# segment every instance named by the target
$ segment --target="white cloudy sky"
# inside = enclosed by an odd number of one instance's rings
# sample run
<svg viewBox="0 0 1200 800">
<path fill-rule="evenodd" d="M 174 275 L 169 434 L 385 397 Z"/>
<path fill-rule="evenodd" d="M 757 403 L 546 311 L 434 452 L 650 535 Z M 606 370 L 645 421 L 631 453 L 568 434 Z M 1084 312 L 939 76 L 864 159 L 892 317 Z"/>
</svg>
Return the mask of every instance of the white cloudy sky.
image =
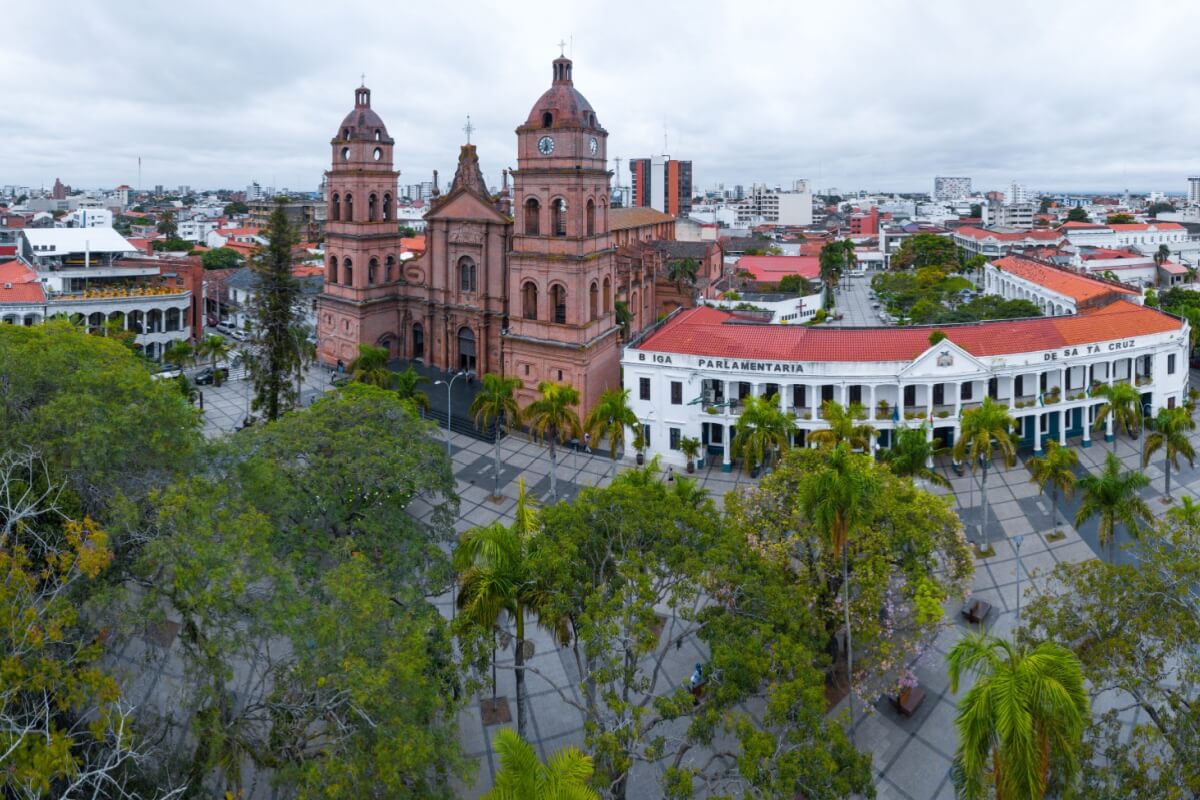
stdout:
<svg viewBox="0 0 1200 800">
<path fill-rule="evenodd" d="M 353 0 L 173 3 L 68 0 L 58 3 L 10 3 L 0 61 L 6 87 L 0 109 L 0 184 L 50 184 L 57 176 L 78 187 L 136 183 L 136 157 L 143 156 L 143 184 L 240 187 L 250 182 L 314 190 L 329 157 L 328 140 L 351 105 L 361 71 L 397 145 L 397 167 L 413 182 L 451 171 L 469 112 L 489 183 L 516 160 L 514 129 L 549 82 L 558 39 L 572 39 L 576 82 L 610 133 L 609 157 L 631 158 L 662 151 L 665 122 L 673 157 L 693 159 L 697 186 L 809 178 L 819 187 L 928 191 L 934 174 L 973 176 L 976 187 L 997 188 L 1014 179 L 1042 189 L 1183 191 L 1187 174 L 1200 170 L 1200 60 L 1195 57 L 1200 4 L 1193 2 L 870 2 L 657 2 L 646 0 L 575 2 L 357 2 Z"/>
</svg>

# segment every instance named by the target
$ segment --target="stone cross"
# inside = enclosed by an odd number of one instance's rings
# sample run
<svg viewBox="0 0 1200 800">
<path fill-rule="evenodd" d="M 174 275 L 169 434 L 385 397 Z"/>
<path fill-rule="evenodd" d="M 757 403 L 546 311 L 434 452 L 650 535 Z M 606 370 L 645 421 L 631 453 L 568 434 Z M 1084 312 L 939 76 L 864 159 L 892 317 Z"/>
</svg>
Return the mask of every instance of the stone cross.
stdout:
<svg viewBox="0 0 1200 800">
<path fill-rule="evenodd" d="M 467 139 L 467 144 L 470 144 L 470 140 L 471 134 L 475 129 L 470 120 L 470 116 L 467 114 L 467 120 L 465 125 L 462 130 L 466 133 Z"/>
</svg>

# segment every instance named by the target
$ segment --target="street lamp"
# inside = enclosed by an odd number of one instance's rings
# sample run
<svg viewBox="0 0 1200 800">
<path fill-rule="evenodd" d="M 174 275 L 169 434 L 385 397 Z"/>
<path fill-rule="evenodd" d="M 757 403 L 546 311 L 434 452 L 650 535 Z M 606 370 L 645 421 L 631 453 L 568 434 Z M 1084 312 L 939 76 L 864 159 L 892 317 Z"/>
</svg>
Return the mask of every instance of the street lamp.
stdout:
<svg viewBox="0 0 1200 800">
<path fill-rule="evenodd" d="M 475 374 L 473 371 L 464 370 L 460 370 L 452 376 L 449 381 L 438 380 L 434 382 L 434 385 L 442 385 L 446 386 L 447 394 L 447 423 L 446 446 L 448 458 L 452 457 L 451 426 L 451 410 L 452 398 L 451 391 L 453 383 L 459 378 L 464 377 L 473 378 Z"/>
<path fill-rule="evenodd" d="M 1017 568 L 1017 625 L 1020 626 L 1021 612 L 1021 573 L 1022 569 L 1021 560 L 1021 547 L 1023 543 L 1023 535 L 1014 535 L 1011 540 L 1016 551 Z"/>
</svg>

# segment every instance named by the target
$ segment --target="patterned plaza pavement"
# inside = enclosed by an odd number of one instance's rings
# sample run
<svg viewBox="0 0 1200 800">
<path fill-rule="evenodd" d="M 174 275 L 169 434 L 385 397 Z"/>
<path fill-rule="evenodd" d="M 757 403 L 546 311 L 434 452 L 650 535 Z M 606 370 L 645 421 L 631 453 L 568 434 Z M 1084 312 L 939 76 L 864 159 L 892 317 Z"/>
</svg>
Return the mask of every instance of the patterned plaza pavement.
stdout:
<svg viewBox="0 0 1200 800">
<path fill-rule="evenodd" d="M 1008 635 L 1017 624 L 1018 572 L 1025 604 L 1055 565 L 1098 557 L 1125 558 L 1119 547 L 1128 537 L 1121 531 L 1115 548 L 1100 551 L 1094 519 L 1080 527 L 1059 525 L 1064 537 L 1051 542 L 1050 501 L 1030 482 L 1025 453 L 1012 469 L 990 470 L 987 483 L 990 512 L 987 537 L 996 555 L 978 561 L 971 596 L 993 606 L 982 627 L 993 634 Z M 971 628 L 957 604 L 948 608 L 944 626 L 933 647 L 914 668 L 927 697 L 911 717 L 901 716 L 886 698 L 857 711 L 853 729 L 859 747 L 873 754 L 878 797 L 911 800 L 954 797 L 948 774 L 956 744 L 954 721 L 958 696 L 949 693 L 945 665 L 946 652 Z M 455 433 L 450 438 L 461 505 L 456 527 L 459 532 L 495 521 L 512 522 L 518 478 L 523 477 L 535 496 L 550 501 L 548 450 L 518 434 L 502 440 L 501 502 L 492 502 L 493 446 Z M 537 672 L 528 676 L 530 738 L 543 759 L 565 745 L 583 745 L 582 715 L 561 695 L 578 700 L 576 668 L 568 650 L 558 648 L 546 633 L 530 625 L 535 652 L 528 662 Z M 501 725 L 485 723 L 479 702 L 472 701 L 461 714 L 460 738 L 466 752 L 480 764 L 474 786 L 461 788 L 463 797 L 477 797 L 491 787 L 497 764 L 490 742 Z M 582 487 L 608 484 L 613 464 L 606 455 L 560 450 L 558 475 L 559 499 L 572 499 Z M 938 466 L 951 481 L 951 488 L 933 491 L 951 496 L 972 540 L 980 537 L 982 473 L 955 476 L 946 460 Z M 230 430 L 239 423 L 245 402 L 245 382 L 232 382 L 206 403 L 206 430 Z M 695 663 L 706 658 L 698 642 L 692 641 L 667 654 L 659 691 L 667 691 L 687 680 Z M 721 505 L 725 494 L 752 482 L 742 472 L 722 473 L 717 465 L 694 475 Z M 516 725 L 511 647 L 498 655 L 497 695 L 506 699 Z M 651 767 L 638 767 L 630 783 L 629 798 L 654 798 L 661 793 Z M 1098 472 L 1113 445 L 1098 439 L 1090 449 L 1076 448 L 1080 456 L 1079 472 Z M 1173 494 L 1178 497 L 1200 493 L 1200 469 L 1185 466 L 1173 476 Z M 1145 471 L 1153 483 L 1143 493 L 1156 514 L 1167 507 L 1161 503 L 1163 476 L 1160 456 Z M 1115 448 L 1127 468 L 1137 467 L 1141 442 L 1119 436 Z M 328 387 L 328 373 L 315 369 L 306 380 L 306 403 Z M 1071 521 L 1079 502 L 1077 497 L 1061 503 L 1061 513 Z M 1115 705 L 1121 698 L 1101 697 L 1094 703 L 1098 712 Z M 435 601 L 446 617 L 453 612 L 449 594 Z M 1138 722 L 1137 711 L 1124 715 L 1127 729 Z M 707 755 L 697 749 L 688 756 L 700 763 Z M 420 517 L 430 510 L 419 503 L 412 510 Z M 1019 560 L 1013 539 L 1022 536 Z M 632 466 L 632 460 L 617 463 L 618 470 Z M 477 700 L 491 698 L 490 687 Z"/>
</svg>

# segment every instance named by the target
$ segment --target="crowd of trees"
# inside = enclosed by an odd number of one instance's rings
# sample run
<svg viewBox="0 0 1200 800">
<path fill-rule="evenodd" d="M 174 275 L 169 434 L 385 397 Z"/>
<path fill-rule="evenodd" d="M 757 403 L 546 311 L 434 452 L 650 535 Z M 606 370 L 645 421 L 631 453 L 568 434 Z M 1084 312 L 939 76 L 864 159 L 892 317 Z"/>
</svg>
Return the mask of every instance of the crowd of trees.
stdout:
<svg viewBox="0 0 1200 800">
<path fill-rule="evenodd" d="M 1036 304 L 1024 299 L 1005 299 L 994 295 L 970 296 L 975 287 L 971 280 L 955 272 L 948 272 L 945 265 L 919 267 L 914 270 L 879 273 L 872 277 L 871 285 L 876 295 L 892 315 L 903 324 L 935 324 L 1041 316 L 1041 311 Z M 955 261 L 951 266 L 961 269 Z"/>
</svg>

